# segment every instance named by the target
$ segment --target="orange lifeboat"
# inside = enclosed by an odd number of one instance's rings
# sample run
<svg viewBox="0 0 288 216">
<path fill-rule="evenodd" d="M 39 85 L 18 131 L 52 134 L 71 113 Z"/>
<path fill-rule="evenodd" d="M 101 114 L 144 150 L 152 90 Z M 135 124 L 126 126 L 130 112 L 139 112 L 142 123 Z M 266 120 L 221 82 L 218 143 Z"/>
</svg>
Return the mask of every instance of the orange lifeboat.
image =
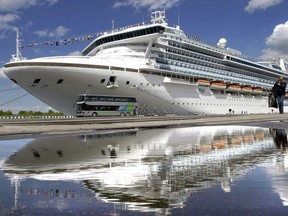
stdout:
<svg viewBox="0 0 288 216">
<path fill-rule="evenodd" d="M 248 144 L 250 144 L 254 141 L 255 137 L 254 139 L 254 134 L 247 134 L 249 135 L 244 135 L 243 137 L 243 141 Z"/>
<path fill-rule="evenodd" d="M 264 133 L 257 133 L 255 134 L 255 138 L 257 141 L 261 141 L 264 140 Z"/>
<path fill-rule="evenodd" d="M 225 89 L 226 88 L 226 84 L 221 82 L 212 82 L 210 86 L 211 88 L 218 89 Z"/>
<path fill-rule="evenodd" d="M 216 139 L 215 141 L 214 139 L 212 145 L 213 149 L 223 149 L 227 147 L 228 143 L 227 139 Z"/>
<path fill-rule="evenodd" d="M 230 90 L 236 91 L 240 91 L 241 89 L 242 88 L 238 85 L 229 85 L 227 89 Z"/>
<path fill-rule="evenodd" d="M 210 85 L 210 81 L 206 79 L 198 79 L 196 83 L 199 85 L 205 86 L 209 86 Z"/>
<path fill-rule="evenodd" d="M 253 91 L 255 93 L 262 93 L 263 92 L 262 88 L 258 87 L 256 88 L 254 88 Z"/>
<path fill-rule="evenodd" d="M 252 90 L 252 87 L 245 86 L 241 88 L 242 91 L 247 92 L 252 92 L 253 88 Z"/>
<path fill-rule="evenodd" d="M 238 145 L 242 144 L 243 141 L 241 136 L 235 136 L 231 138 L 231 143 L 234 145 Z"/>
</svg>

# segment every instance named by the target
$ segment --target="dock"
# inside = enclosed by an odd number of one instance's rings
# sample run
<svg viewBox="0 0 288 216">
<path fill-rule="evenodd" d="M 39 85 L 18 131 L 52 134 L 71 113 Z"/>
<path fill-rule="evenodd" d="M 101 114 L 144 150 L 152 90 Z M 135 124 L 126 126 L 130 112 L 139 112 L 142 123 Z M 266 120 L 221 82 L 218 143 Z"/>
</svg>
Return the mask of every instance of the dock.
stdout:
<svg viewBox="0 0 288 216">
<path fill-rule="evenodd" d="M 248 114 L 244 115 L 189 115 L 177 116 L 179 115 L 171 116 L 149 116 L 123 117 L 79 118 L 39 119 L 35 118 L 23 119 L 0 119 L 0 139 L 9 139 L 12 137 L 31 137 L 35 136 L 59 134 L 80 133 L 97 131 L 110 130 L 136 129 L 151 128 L 176 127 L 183 127 L 187 126 L 191 127 L 200 126 L 236 125 L 251 126 L 256 126 L 270 128 L 288 128 L 288 114 Z"/>
</svg>

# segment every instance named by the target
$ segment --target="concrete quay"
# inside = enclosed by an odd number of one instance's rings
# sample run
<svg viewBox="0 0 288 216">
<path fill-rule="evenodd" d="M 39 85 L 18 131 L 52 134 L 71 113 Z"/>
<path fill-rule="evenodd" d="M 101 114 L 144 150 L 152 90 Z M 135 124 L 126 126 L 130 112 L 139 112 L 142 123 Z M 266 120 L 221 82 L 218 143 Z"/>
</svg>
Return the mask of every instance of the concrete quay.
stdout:
<svg viewBox="0 0 288 216">
<path fill-rule="evenodd" d="M 120 117 L 108 118 L 78 118 L 45 120 L 41 119 L 17 120 L 0 120 L 0 139 L 5 139 L 29 137 L 45 135 L 77 133 L 89 132 L 105 130 L 115 130 L 149 128 L 191 126 L 233 125 L 256 126 L 270 128 L 288 128 L 288 114 L 249 114 L 245 115 L 196 115 L 174 116 L 143 117 L 130 117 L 124 118 Z"/>
</svg>

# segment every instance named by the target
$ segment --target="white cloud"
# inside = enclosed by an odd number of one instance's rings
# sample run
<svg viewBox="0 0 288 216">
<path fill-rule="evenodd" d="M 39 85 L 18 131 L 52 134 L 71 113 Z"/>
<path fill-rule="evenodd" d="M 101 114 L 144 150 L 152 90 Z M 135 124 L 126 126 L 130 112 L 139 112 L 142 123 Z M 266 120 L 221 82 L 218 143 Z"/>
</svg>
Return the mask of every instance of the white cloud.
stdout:
<svg viewBox="0 0 288 216">
<path fill-rule="evenodd" d="M 69 31 L 69 29 L 61 25 L 59 26 L 55 29 L 49 32 L 46 28 L 46 30 L 43 30 L 35 31 L 34 34 L 39 36 L 40 37 L 48 37 L 57 38 L 62 37 L 68 33 Z"/>
<path fill-rule="evenodd" d="M 48 34 L 48 30 L 37 30 L 39 31 L 34 31 L 34 34 L 40 37 L 44 37 L 48 36 L 49 32 Z"/>
<path fill-rule="evenodd" d="M 276 57 L 280 57 L 288 60 L 288 20 L 286 23 L 282 24 L 276 25 L 272 33 L 269 37 L 266 38 L 266 42 L 267 48 L 263 50 L 263 55 L 259 58 L 262 59 L 271 59 Z"/>
<path fill-rule="evenodd" d="M 61 37 L 65 35 L 69 32 L 69 29 L 61 25 L 59 26 L 54 30 L 48 34 L 50 38 L 51 37 Z"/>
<path fill-rule="evenodd" d="M 57 3 L 59 1 L 57 0 L 47 0 L 47 4 L 49 5 L 53 5 Z"/>
<path fill-rule="evenodd" d="M 5 31 L 10 30 L 14 30 L 17 28 L 11 24 L 20 18 L 19 17 L 17 14 L 9 14 L 1 15 L 0 13 L 0 32 L 4 33 L 2 32 Z M 4 35 L 0 36 L 0 38 L 4 37 Z"/>
<path fill-rule="evenodd" d="M 178 4 L 181 0 L 123 0 L 121 1 L 119 0 L 114 3 L 114 8 L 116 8 L 124 6 L 132 6 L 137 9 L 144 8 L 148 8 L 149 11 L 152 11 L 158 9 L 162 9 L 166 8 L 167 9 L 173 7 L 173 6 Z"/>
<path fill-rule="evenodd" d="M 82 56 L 82 53 L 79 51 L 75 51 L 68 54 L 70 56 Z"/>
<path fill-rule="evenodd" d="M 57 3 L 59 1 L 57 0 L 0 0 L 0 11 L 5 12 L 12 12 L 17 11 L 22 9 L 26 9 L 34 6 L 41 5 L 52 5 Z"/>
<path fill-rule="evenodd" d="M 270 7 L 277 5 L 284 1 L 285 0 L 250 0 L 248 4 L 245 9 L 245 11 L 250 12 L 248 13 L 252 13 L 257 10 L 265 10 Z"/>
<path fill-rule="evenodd" d="M 19 15 L 19 11 L 22 10 L 35 6 L 43 6 L 47 5 L 49 6 L 57 3 L 59 1 L 57 0 L 0 0 L 0 39 L 5 37 L 7 31 L 15 30 L 17 28 L 12 24 L 17 20 L 20 18 Z"/>
<path fill-rule="evenodd" d="M 25 9 L 31 7 L 31 6 L 35 6 L 37 2 L 37 0 L 0 0 L 0 11 L 10 12 L 13 11 L 21 9 Z"/>
</svg>

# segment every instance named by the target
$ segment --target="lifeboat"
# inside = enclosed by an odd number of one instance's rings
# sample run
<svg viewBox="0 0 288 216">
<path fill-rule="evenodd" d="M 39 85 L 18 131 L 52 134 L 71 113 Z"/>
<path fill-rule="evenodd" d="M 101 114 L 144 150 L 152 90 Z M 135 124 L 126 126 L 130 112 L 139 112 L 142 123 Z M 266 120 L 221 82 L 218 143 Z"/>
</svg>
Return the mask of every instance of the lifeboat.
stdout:
<svg viewBox="0 0 288 216">
<path fill-rule="evenodd" d="M 242 88 L 238 85 L 230 85 L 226 88 L 229 90 L 238 91 L 242 90 L 240 89 Z"/>
<path fill-rule="evenodd" d="M 226 84 L 221 82 L 212 82 L 210 86 L 210 88 L 219 89 L 225 89 L 226 88 Z"/>
<path fill-rule="evenodd" d="M 263 89 L 258 87 L 259 88 L 254 88 L 253 91 L 255 93 L 262 93 L 263 91 Z"/>
<path fill-rule="evenodd" d="M 249 143 L 253 143 L 253 142 L 255 138 L 254 139 L 254 134 L 247 134 L 249 135 L 244 135 L 243 137 L 243 141 L 246 143 L 251 144 Z"/>
<path fill-rule="evenodd" d="M 228 143 L 227 139 L 217 139 L 213 141 L 212 145 L 213 149 L 223 149 L 227 147 Z"/>
<path fill-rule="evenodd" d="M 210 85 L 210 81 L 206 79 L 198 79 L 196 83 L 199 85 L 205 86 L 209 86 Z"/>
<path fill-rule="evenodd" d="M 235 136 L 231 138 L 231 144 L 235 145 L 239 145 L 242 144 L 243 140 L 242 141 L 242 137 L 238 136 Z"/>
<path fill-rule="evenodd" d="M 252 87 L 245 86 L 241 88 L 242 91 L 247 92 L 252 92 L 253 88 L 252 90 Z"/>
<path fill-rule="evenodd" d="M 255 138 L 257 141 L 261 141 L 264 140 L 264 133 L 257 133 L 255 134 Z"/>
</svg>

